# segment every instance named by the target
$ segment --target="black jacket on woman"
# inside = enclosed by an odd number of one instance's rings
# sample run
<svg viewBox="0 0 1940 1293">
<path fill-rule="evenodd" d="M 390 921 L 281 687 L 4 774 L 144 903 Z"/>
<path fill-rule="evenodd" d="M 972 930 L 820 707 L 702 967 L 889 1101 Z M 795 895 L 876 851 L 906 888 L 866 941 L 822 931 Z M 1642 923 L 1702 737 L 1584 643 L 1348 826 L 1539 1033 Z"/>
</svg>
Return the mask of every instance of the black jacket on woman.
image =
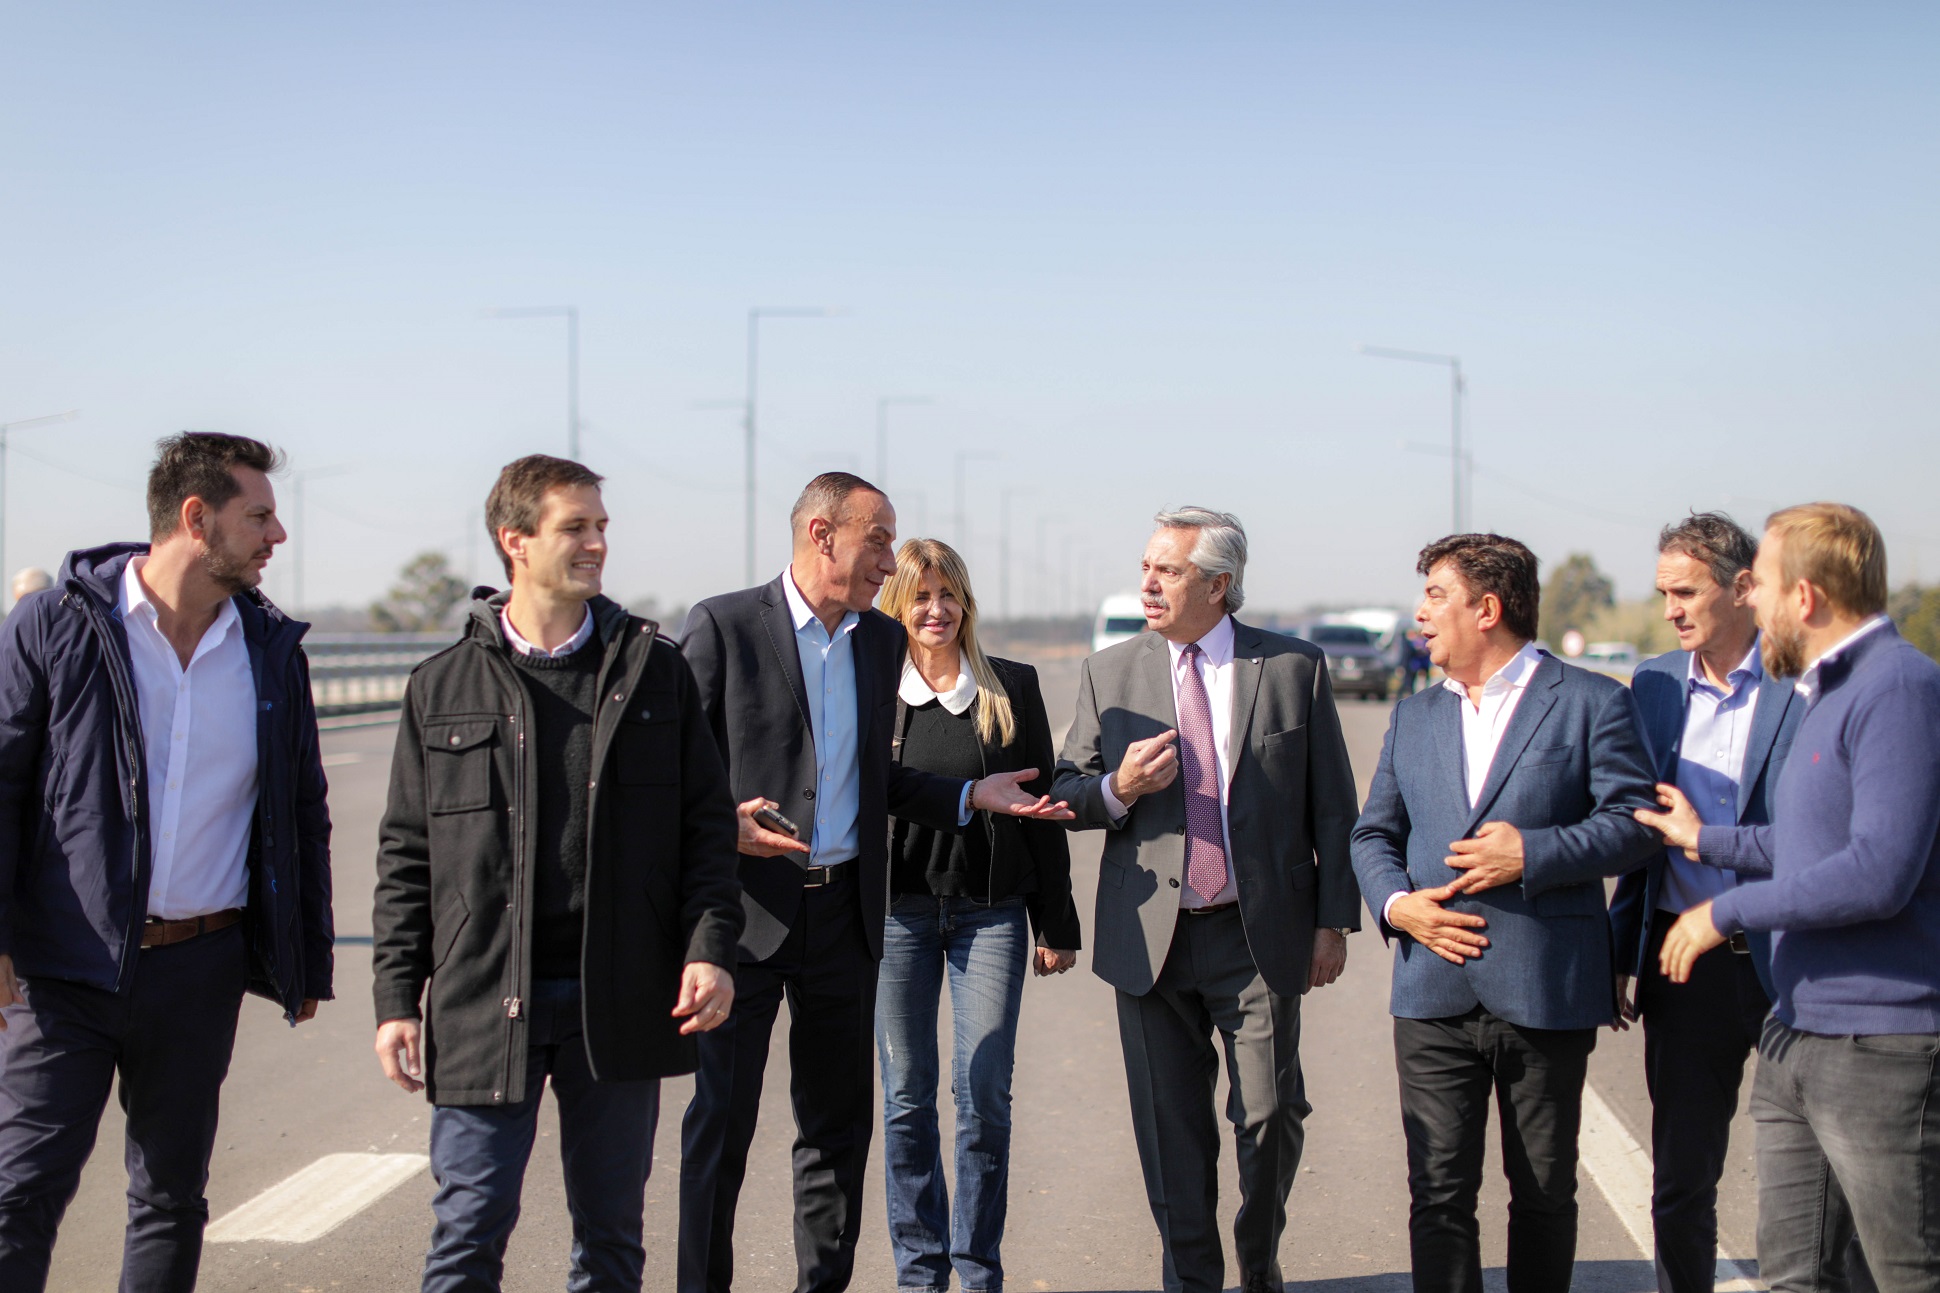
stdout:
<svg viewBox="0 0 1940 1293">
<path fill-rule="evenodd" d="M 1070 951 L 1080 949 L 1080 926 L 1071 890 L 1068 836 L 1061 823 L 1018 818 L 979 811 L 968 829 L 985 831 L 990 844 L 989 893 L 976 896 L 991 903 L 1016 895 L 1018 885 L 1029 875 L 1034 885 L 1022 895 L 1039 946 Z M 1035 668 L 1018 662 L 992 657 L 988 659 L 1011 703 L 1017 730 L 1008 748 L 992 741 L 981 741 L 985 775 L 1035 767 L 1038 776 L 1023 785 L 1033 795 L 1049 794 L 1056 758 Z M 902 818 L 891 818 L 890 856 L 901 856 L 912 823 Z M 908 716 L 905 703 L 897 699 L 896 749 L 899 763 Z M 974 725 L 975 703 L 964 720 Z"/>
<path fill-rule="evenodd" d="M 427 1096 L 436 1104 L 505 1106 L 526 1097 L 526 998 L 530 995 L 538 778 L 565 776 L 563 768 L 538 766 L 528 694 L 509 658 L 498 615 L 509 593 L 474 601 L 462 640 L 417 667 L 408 684 L 381 833 L 374 921 L 374 996 L 378 1022 L 424 1016 Z M 594 1076 L 601 1081 L 641 1080 L 694 1071 L 697 1042 L 671 1015 L 685 963 L 706 962 L 732 970 L 743 918 L 734 872 L 737 823 L 726 777 L 688 665 L 672 642 L 607 598 L 590 600 L 602 660 L 600 702 L 594 717 L 581 972 L 584 1038 Z"/>
</svg>

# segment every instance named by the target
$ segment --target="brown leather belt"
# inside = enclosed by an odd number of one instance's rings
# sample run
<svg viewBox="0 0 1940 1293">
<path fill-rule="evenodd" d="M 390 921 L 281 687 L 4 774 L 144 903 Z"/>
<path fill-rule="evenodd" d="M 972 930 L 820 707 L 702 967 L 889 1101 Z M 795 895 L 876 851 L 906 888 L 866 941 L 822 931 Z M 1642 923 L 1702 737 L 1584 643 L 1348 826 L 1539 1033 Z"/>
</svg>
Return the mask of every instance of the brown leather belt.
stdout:
<svg viewBox="0 0 1940 1293">
<path fill-rule="evenodd" d="M 238 908 L 177 920 L 148 919 L 143 926 L 141 946 L 146 948 L 170 945 L 233 926 L 243 920 L 244 910 Z"/>
</svg>

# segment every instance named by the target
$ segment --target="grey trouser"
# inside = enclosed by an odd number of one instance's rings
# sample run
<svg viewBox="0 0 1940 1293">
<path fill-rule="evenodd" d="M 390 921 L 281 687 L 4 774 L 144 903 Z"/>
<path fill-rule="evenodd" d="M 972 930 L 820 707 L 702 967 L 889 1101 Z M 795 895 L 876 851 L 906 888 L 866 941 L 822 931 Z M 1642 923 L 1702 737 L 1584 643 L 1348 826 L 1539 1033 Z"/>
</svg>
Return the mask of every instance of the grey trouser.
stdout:
<svg viewBox="0 0 1940 1293">
<path fill-rule="evenodd" d="M 1879 1293 L 1927 1293 L 1940 1287 L 1940 1041 L 1940 1035 L 1826 1036 L 1794 1030 L 1773 1015 L 1766 1020 L 1751 1107 L 1757 1130 L 1760 1219 L 1758 1241 L 1761 1276 L 1776 1293 L 1844 1293 L 1849 1287 L 1843 1255 L 1854 1232 Z"/>
<path fill-rule="evenodd" d="M 1286 1204 L 1302 1153 L 1307 1105 L 1298 1053 L 1300 1001 L 1270 991 L 1252 960 L 1237 907 L 1202 915 L 1181 913 L 1168 956 L 1152 990 L 1141 996 L 1117 993 L 1118 1016 L 1135 1131 L 1148 1198 L 1162 1240 L 1165 1293 L 1218 1293 L 1227 1286 L 1216 1212 L 1219 1139 L 1213 1102 L 1219 1055 L 1212 1038 L 1216 1029 L 1223 1043 L 1230 1085 L 1226 1115 L 1234 1130 L 1241 1200 L 1233 1234 L 1242 1277 L 1262 1273 L 1277 1290 L 1282 1279 L 1277 1256 L 1286 1218 Z"/>
</svg>

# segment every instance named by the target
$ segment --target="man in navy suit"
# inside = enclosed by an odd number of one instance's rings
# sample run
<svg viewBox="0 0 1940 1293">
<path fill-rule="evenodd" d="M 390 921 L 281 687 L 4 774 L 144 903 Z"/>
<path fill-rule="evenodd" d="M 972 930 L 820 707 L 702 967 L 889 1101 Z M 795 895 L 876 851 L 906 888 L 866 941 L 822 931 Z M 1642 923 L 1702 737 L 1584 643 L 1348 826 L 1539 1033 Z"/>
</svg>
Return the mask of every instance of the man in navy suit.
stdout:
<svg viewBox="0 0 1940 1293">
<path fill-rule="evenodd" d="M 1647 1083 L 1652 1096 L 1653 1214 L 1660 1293 L 1694 1293 L 1714 1286 L 1717 1243 L 1716 1200 L 1746 1058 L 1756 1048 L 1771 1001 L 1769 933 L 1743 934 L 1697 958 L 1689 983 L 1673 984 L 1658 967 L 1662 940 L 1677 916 L 1736 886 L 1742 873 L 1692 861 L 1679 849 L 1665 849 L 1619 883 L 1610 915 L 1618 957 L 1618 993 L 1625 1018 L 1643 1018 Z M 1769 824 L 1772 796 L 1805 706 L 1792 684 L 1763 670 L 1751 587 L 1756 540 L 1726 516 L 1705 512 L 1661 531 L 1656 585 L 1681 648 L 1640 664 L 1631 684 L 1659 783 L 1680 788 L 1705 823 L 1728 826 Z"/>
<path fill-rule="evenodd" d="M 1417 565 L 1427 584 L 1416 617 L 1447 682 L 1398 702 L 1352 846 L 1355 873 L 1386 938 L 1402 940 L 1394 965 L 1391 1007 L 1409 1161 L 1411 1254 L 1415 1290 L 1481 1293 L 1478 1201 L 1490 1099 L 1498 1101 L 1510 1193 L 1507 1274 L 1509 1293 L 1551 1293 L 1569 1288 L 1576 1244 L 1577 1137 L 1588 1057 L 1615 1008 L 1603 878 L 1632 870 L 1662 848 L 1632 814 L 1654 805 L 1653 779 L 1630 691 L 1614 680 L 1563 664 L 1534 648 L 1539 592 L 1536 558 L 1524 544 L 1493 534 L 1463 534 L 1427 546 Z"/>
</svg>

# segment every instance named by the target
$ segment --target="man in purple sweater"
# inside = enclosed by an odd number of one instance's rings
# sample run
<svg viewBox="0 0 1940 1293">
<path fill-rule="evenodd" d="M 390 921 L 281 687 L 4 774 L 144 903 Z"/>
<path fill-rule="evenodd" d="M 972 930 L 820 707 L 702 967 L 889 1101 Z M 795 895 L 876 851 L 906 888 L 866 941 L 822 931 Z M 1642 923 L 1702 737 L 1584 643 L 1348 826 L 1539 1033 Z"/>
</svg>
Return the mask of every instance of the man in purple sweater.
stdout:
<svg viewBox="0 0 1940 1293">
<path fill-rule="evenodd" d="M 1673 982 L 1685 982 L 1697 957 L 1740 931 L 1772 931 L 1776 1005 L 1764 1028 L 1752 1105 L 1758 1131 L 1760 1271 L 1773 1290 L 1845 1288 L 1839 1258 L 1853 1231 L 1881 1293 L 1940 1289 L 1940 667 L 1901 638 L 1887 618 L 1885 542 L 1869 518 L 1852 507 L 1818 502 L 1772 515 L 1753 567 L 1766 670 L 1798 679 L 1807 707 L 1777 789 L 1773 826 L 1705 826 L 1674 786 L 1657 787 L 1665 813 L 1636 813 L 1695 861 L 1771 878 L 1741 885 L 1685 912 L 1665 938 L 1661 969 Z"/>
</svg>

